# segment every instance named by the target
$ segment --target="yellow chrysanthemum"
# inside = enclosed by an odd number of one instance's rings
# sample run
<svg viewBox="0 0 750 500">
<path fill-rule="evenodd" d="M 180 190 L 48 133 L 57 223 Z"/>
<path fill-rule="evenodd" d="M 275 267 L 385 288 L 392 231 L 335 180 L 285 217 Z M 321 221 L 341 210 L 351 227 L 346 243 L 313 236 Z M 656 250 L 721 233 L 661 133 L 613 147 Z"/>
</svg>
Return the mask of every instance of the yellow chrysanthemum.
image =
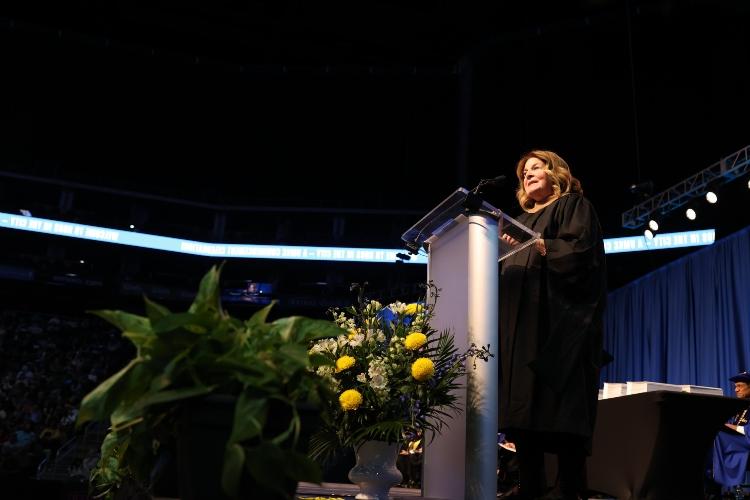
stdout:
<svg viewBox="0 0 750 500">
<path fill-rule="evenodd" d="M 425 358 L 419 358 L 412 364 L 411 371 L 412 375 L 415 379 L 419 381 L 423 381 L 427 380 L 433 376 L 435 369 L 434 364 L 431 359 Z"/>
<path fill-rule="evenodd" d="M 413 315 L 419 313 L 421 313 L 424 309 L 422 304 L 415 303 L 411 303 L 406 306 L 404 312 L 408 315 Z"/>
<path fill-rule="evenodd" d="M 414 332 L 406 336 L 404 342 L 404 346 L 409 350 L 415 350 L 421 347 L 426 343 L 427 337 L 423 333 L 419 332 Z"/>
<path fill-rule="evenodd" d="M 345 355 L 336 360 L 336 373 L 346 370 L 350 368 L 354 365 L 356 361 L 354 357 Z"/>
<path fill-rule="evenodd" d="M 353 389 L 350 389 L 345 391 L 340 395 L 339 400 L 341 406 L 344 411 L 355 410 L 361 405 L 363 401 L 363 397 L 358 391 Z"/>
</svg>

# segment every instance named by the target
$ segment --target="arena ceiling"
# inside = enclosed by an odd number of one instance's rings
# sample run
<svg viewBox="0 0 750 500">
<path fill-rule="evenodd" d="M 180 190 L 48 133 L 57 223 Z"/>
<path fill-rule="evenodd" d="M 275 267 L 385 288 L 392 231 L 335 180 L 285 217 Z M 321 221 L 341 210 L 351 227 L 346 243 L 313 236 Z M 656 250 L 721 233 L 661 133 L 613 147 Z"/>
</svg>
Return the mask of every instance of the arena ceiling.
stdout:
<svg viewBox="0 0 750 500">
<path fill-rule="evenodd" d="M 380 209 L 386 226 L 389 211 L 401 212 L 406 221 L 432 206 L 458 186 L 472 187 L 482 178 L 511 173 L 518 155 L 531 148 L 554 149 L 566 157 L 599 211 L 607 236 L 633 234 L 620 226 L 620 214 L 638 201 L 628 190 L 632 184 L 652 180 L 657 193 L 750 143 L 749 7 L 745 1 L 605 0 L 504 2 L 418 1 L 316 2 L 232 1 L 66 2 L 10 1 L 0 7 L 0 53 L 5 67 L 0 170 L 211 203 L 340 210 L 343 214 Z M 750 223 L 740 197 L 716 211 L 723 235 Z M 636 256 L 611 258 L 618 285 L 633 277 Z M 516 210 L 510 185 L 488 193 L 489 200 L 512 214 Z M 636 257 L 646 270 L 685 252 Z M 383 234 L 382 247 L 398 245 L 392 231 L 374 225 L 369 232 Z M 673 230 L 685 230 L 683 222 L 674 220 Z M 5 190 L 4 203 L 15 195 Z M 24 196 L 35 197 L 33 186 Z"/>
</svg>

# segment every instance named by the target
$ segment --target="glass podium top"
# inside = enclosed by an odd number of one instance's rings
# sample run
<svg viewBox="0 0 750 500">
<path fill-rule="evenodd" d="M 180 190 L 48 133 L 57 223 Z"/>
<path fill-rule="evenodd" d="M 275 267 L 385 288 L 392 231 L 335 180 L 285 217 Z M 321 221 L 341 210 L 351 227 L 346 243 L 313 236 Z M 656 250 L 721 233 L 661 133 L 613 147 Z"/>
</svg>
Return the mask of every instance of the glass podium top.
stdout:
<svg viewBox="0 0 750 500">
<path fill-rule="evenodd" d="M 414 253 L 418 253 L 421 248 L 428 253 L 430 242 L 464 221 L 469 215 L 478 213 L 490 216 L 498 221 L 498 235 L 508 234 L 515 240 L 512 245 L 499 238 L 498 255 L 500 261 L 526 248 L 532 244 L 540 237 L 539 233 L 533 231 L 505 214 L 500 210 L 483 200 L 477 195 L 461 187 L 445 199 L 403 234 L 401 238 L 407 247 Z"/>
</svg>

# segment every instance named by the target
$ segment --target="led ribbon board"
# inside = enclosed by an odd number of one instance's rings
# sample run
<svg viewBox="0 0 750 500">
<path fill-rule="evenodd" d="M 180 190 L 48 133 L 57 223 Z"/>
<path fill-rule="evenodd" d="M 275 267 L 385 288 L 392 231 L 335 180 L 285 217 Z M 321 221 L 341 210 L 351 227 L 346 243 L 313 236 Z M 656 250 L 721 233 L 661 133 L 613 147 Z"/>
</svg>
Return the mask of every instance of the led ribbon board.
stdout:
<svg viewBox="0 0 750 500">
<path fill-rule="evenodd" d="M 405 250 L 398 249 L 273 245 L 209 243 L 135 232 L 12 214 L 0 212 L 0 227 L 5 228 L 137 247 L 196 255 L 226 258 L 250 258 L 381 263 L 427 264 L 427 255 L 411 255 L 409 260 L 401 261 L 397 255 Z M 607 254 L 709 245 L 715 241 L 715 229 L 707 229 L 687 232 L 657 234 L 652 240 L 641 236 L 610 238 L 604 240 L 605 250 Z"/>
</svg>

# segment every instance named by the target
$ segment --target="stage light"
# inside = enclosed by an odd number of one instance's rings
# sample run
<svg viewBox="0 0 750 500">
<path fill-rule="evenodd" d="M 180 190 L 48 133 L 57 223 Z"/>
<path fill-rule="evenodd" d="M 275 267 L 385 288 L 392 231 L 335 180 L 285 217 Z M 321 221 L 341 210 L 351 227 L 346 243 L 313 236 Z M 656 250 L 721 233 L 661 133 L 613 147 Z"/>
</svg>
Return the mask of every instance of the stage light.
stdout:
<svg viewBox="0 0 750 500">
<path fill-rule="evenodd" d="M 644 232 L 644 236 L 648 239 L 650 240 L 654 238 L 654 234 L 653 233 L 650 229 L 646 229 Z"/>
<path fill-rule="evenodd" d="M 750 180 L 748 180 L 748 184 L 746 185 L 748 185 L 748 189 L 750 189 Z"/>
<path fill-rule="evenodd" d="M 695 220 L 697 216 L 697 215 L 694 209 L 690 208 L 688 208 L 685 213 L 687 218 L 690 220 Z"/>
<path fill-rule="evenodd" d="M 629 188 L 629 192 L 637 198 L 644 199 L 644 200 L 648 198 L 652 195 L 654 188 L 654 183 L 650 180 L 646 181 L 632 184 Z"/>
<path fill-rule="evenodd" d="M 135 229 L 135 225 L 131 224 L 129 226 L 130 229 Z"/>
<path fill-rule="evenodd" d="M 657 221 L 653 219 L 651 219 L 648 224 L 649 228 L 653 231 L 657 231 L 659 229 L 659 225 Z"/>
<path fill-rule="evenodd" d="M 708 191 L 706 194 L 706 199 L 709 203 L 713 204 L 717 202 L 718 200 L 718 196 L 712 191 Z"/>
<path fill-rule="evenodd" d="M 634 229 L 645 225 L 653 215 L 658 214 L 663 216 L 674 210 L 689 204 L 694 197 L 703 195 L 710 190 L 716 195 L 721 186 L 739 178 L 747 179 L 746 175 L 750 172 L 750 145 L 730 155 L 723 158 L 697 173 L 636 205 L 622 214 L 622 227 Z"/>
</svg>

